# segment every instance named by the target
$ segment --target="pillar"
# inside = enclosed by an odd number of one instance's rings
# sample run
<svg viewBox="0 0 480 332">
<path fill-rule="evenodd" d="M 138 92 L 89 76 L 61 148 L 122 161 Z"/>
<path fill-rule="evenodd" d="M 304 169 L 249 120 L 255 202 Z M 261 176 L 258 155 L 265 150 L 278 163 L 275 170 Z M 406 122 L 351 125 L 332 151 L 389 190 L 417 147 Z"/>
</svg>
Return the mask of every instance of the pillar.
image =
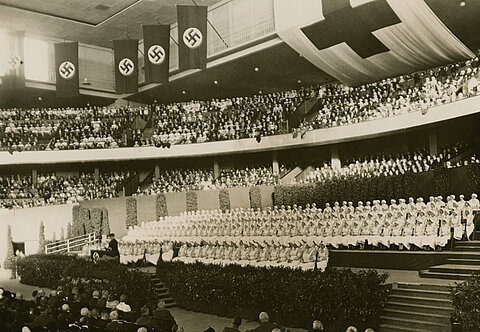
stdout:
<svg viewBox="0 0 480 332">
<path fill-rule="evenodd" d="M 219 163 L 217 158 L 214 158 L 213 161 L 213 165 L 214 179 L 217 179 L 218 178 L 220 174 Z"/>
<path fill-rule="evenodd" d="M 160 166 L 159 164 L 155 164 L 154 178 L 157 180 L 160 178 Z"/>
<path fill-rule="evenodd" d="M 272 154 L 272 165 L 273 173 L 279 175 L 279 170 L 278 157 L 278 153 L 277 151 L 273 151 Z"/>
<path fill-rule="evenodd" d="M 32 169 L 32 184 L 35 185 L 37 184 L 37 180 L 38 174 L 36 169 Z"/>
<path fill-rule="evenodd" d="M 331 165 L 333 169 L 340 169 L 341 167 L 341 163 L 338 152 L 338 147 L 337 145 L 333 145 L 331 148 Z"/>
<path fill-rule="evenodd" d="M 437 128 L 433 129 L 432 130 L 429 134 L 429 151 L 430 155 L 437 155 L 438 151 L 437 131 L 437 130 L 435 129 Z"/>
</svg>

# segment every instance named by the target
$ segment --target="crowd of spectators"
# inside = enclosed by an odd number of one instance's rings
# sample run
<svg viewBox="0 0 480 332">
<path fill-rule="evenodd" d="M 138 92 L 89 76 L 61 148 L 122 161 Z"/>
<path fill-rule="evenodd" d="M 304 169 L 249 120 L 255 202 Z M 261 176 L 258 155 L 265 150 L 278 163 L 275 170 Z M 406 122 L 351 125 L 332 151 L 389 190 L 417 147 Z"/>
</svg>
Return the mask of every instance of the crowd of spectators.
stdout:
<svg viewBox="0 0 480 332">
<path fill-rule="evenodd" d="M 317 97 L 320 103 L 318 114 L 311 120 L 302 122 L 299 129 L 303 132 L 312 129 L 346 125 L 418 111 L 427 112 L 430 107 L 447 103 L 478 94 L 480 78 L 478 57 L 467 61 L 355 87 L 349 87 L 341 83 L 327 84 L 295 90 L 243 97 L 236 97 L 219 100 L 181 102 L 167 105 L 154 105 L 134 108 L 128 107 L 109 108 L 105 107 L 95 107 L 56 109 L 14 109 L 0 110 L 0 149 L 14 151 L 51 149 L 53 150 L 126 147 L 125 131 L 132 128 L 131 124 L 139 115 L 147 122 L 151 119 L 153 134 L 144 134 L 141 128 L 133 131 L 133 146 L 148 146 L 167 147 L 171 145 L 251 138 L 259 140 L 264 136 L 279 134 L 287 130 L 287 121 L 301 102 L 308 98 Z"/>
<path fill-rule="evenodd" d="M 150 107 L 135 108 L 123 107 L 112 108 L 102 107 L 86 107 L 84 108 L 61 108 L 13 109 L 0 109 L 0 149 L 14 151 L 47 150 L 61 150 L 103 148 L 112 148 L 124 146 L 126 141 L 122 135 L 130 123 L 138 116 L 149 117 Z"/>
<path fill-rule="evenodd" d="M 154 179 L 152 184 L 143 190 L 138 187 L 137 194 L 154 195 L 159 193 L 176 192 L 180 192 L 192 190 L 197 190 L 220 189 L 234 187 L 247 187 L 259 185 L 274 185 L 278 183 L 278 177 L 273 171 L 272 167 L 261 166 L 256 167 L 247 167 L 243 169 L 237 169 L 221 170 L 219 175 L 215 180 L 213 170 L 209 169 L 172 169 L 161 172 L 158 179 Z"/>
<path fill-rule="evenodd" d="M 348 125 L 380 118 L 384 118 L 416 111 L 427 112 L 430 107 L 452 102 L 478 94 L 480 91 L 478 87 L 480 80 L 478 57 L 467 61 L 394 78 L 385 79 L 381 81 L 356 87 L 349 87 L 342 84 L 328 84 L 320 87 L 318 93 L 321 103 L 318 113 L 312 121 L 302 123 L 301 128 L 305 130 L 338 126 Z"/>
<path fill-rule="evenodd" d="M 0 330 L 7 332 L 47 331 L 51 332 L 60 331 L 78 331 L 82 330 L 103 332 L 104 331 L 129 332 L 168 332 L 172 331 L 179 332 L 184 330 L 176 324 L 175 319 L 167 309 L 164 302 L 160 300 L 155 308 L 145 305 L 140 308 L 131 307 L 125 294 L 111 294 L 106 288 L 102 288 L 103 284 L 96 280 L 81 278 L 68 278 L 48 294 L 42 289 L 33 291 L 31 300 L 26 300 L 21 292 L 13 293 L 0 287 Z M 93 284 L 95 289 L 90 293 Z"/>
<path fill-rule="evenodd" d="M 8 176 L 0 176 L 0 208 L 17 208 L 59 204 L 74 203 L 85 200 L 116 197 L 123 190 L 122 186 L 129 173 L 108 173 L 100 174 L 97 180 L 94 174 L 81 173 L 79 176 L 58 176 L 54 173 L 42 175 L 38 176 L 35 184 L 31 176 L 10 175 Z"/>
<path fill-rule="evenodd" d="M 123 294 L 117 296 L 99 286 L 92 293 L 87 292 L 92 288 L 88 285 L 96 280 L 80 278 L 66 278 L 69 280 L 53 290 L 47 292 L 43 289 L 34 290 L 30 299 L 26 299 L 22 292 L 12 292 L 0 287 L 0 330 L 6 332 L 14 332 L 18 331 L 27 332 L 45 331 L 54 332 L 74 331 L 117 332 L 184 332 L 184 328 L 178 325 L 174 317 L 167 308 L 164 301 L 159 300 L 155 308 L 146 304 L 139 308 L 134 308 L 129 304 L 127 296 Z M 246 332 L 276 332 L 289 331 L 289 329 L 271 321 L 269 315 L 265 312 L 260 312 L 257 327 Z M 224 328 L 222 332 L 238 332 L 243 319 L 237 316 L 233 320 L 232 325 Z M 311 332 L 324 330 L 323 324 L 318 320 L 314 320 Z M 349 326 L 346 332 L 355 332 L 358 330 L 353 326 Z M 215 328 L 209 327 L 203 332 L 215 332 Z M 374 332 L 370 328 L 365 331 Z"/>
<path fill-rule="evenodd" d="M 361 177 L 390 176 L 402 174 L 409 172 L 418 173 L 428 171 L 437 167 L 456 167 L 472 163 L 480 163 L 480 160 L 473 154 L 469 159 L 452 163 L 452 159 L 470 148 L 470 144 L 462 143 L 458 143 L 451 147 L 444 148 L 438 155 L 430 155 L 426 149 L 422 149 L 412 153 L 403 153 L 395 155 L 385 155 L 381 154 L 376 156 L 361 157 L 352 161 L 346 160 L 343 166 L 339 168 L 335 168 L 326 162 L 320 167 L 315 167 L 306 178 L 298 180 L 299 183 L 320 182 L 336 178 Z"/>
<path fill-rule="evenodd" d="M 158 106 L 154 116 L 156 128 L 150 144 L 154 145 L 163 144 L 184 144 L 258 137 L 279 134 L 282 130 L 285 123 L 296 108 L 304 99 L 314 94 L 313 88 L 272 93 L 267 95 L 256 95 L 249 97 L 241 97 L 218 100 L 202 101 L 195 101 Z"/>
</svg>

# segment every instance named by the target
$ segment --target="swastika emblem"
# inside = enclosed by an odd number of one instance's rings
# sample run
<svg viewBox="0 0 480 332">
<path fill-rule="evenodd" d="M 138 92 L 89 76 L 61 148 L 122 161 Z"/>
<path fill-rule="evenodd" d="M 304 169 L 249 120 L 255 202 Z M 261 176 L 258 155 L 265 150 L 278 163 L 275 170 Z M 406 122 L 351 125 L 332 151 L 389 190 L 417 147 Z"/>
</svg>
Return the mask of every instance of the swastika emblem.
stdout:
<svg viewBox="0 0 480 332">
<path fill-rule="evenodd" d="M 119 62 L 118 67 L 118 68 L 121 74 L 125 76 L 128 76 L 132 74 L 135 68 L 133 61 L 128 58 L 124 58 Z"/>
<path fill-rule="evenodd" d="M 194 27 L 190 27 L 185 30 L 183 34 L 183 41 L 187 47 L 192 48 L 192 49 L 197 48 L 202 44 L 203 40 L 203 36 L 200 30 Z"/>
<path fill-rule="evenodd" d="M 61 77 L 68 80 L 69 79 L 70 79 L 75 75 L 76 69 L 74 65 L 70 62 L 69 61 L 65 61 L 61 63 L 58 70 Z"/>
<path fill-rule="evenodd" d="M 9 56 L 8 63 L 10 70 L 15 70 L 20 63 L 21 59 L 20 58 L 17 54 L 13 53 Z"/>
<path fill-rule="evenodd" d="M 163 47 L 159 45 L 153 45 L 149 48 L 148 53 L 148 58 L 152 64 L 161 64 L 165 59 L 166 53 Z"/>
</svg>

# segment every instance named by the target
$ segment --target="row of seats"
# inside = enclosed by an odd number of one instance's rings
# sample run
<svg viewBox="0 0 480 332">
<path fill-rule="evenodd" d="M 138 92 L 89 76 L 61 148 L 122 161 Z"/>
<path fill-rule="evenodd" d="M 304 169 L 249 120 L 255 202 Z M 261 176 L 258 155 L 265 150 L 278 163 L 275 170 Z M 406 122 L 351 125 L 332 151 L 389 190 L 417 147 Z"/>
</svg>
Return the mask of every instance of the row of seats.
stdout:
<svg viewBox="0 0 480 332">
<path fill-rule="evenodd" d="M 323 210 L 314 204 L 308 205 L 304 209 L 300 206 L 267 208 L 263 210 L 239 209 L 223 212 L 218 210 L 189 212 L 183 213 L 178 216 L 165 217 L 158 221 L 143 223 L 139 226 L 131 227 L 123 240 L 127 242 L 144 241 L 174 241 L 183 243 L 208 241 L 237 243 L 262 240 L 289 245 L 302 240 L 313 241 L 337 248 L 341 246 L 363 246 L 367 244 L 379 247 L 391 247 L 436 249 L 444 246 L 451 237 L 452 227 L 455 239 L 460 239 L 463 235 L 470 236 L 474 228 L 474 211 L 480 209 L 480 204 L 475 193 L 468 202 L 461 195 L 458 202 L 452 194 L 444 203 L 443 197 L 430 197 L 426 204 L 420 196 L 416 201 L 410 197 L 407 204 L 406 199 L 392 200 L 388 206 L 387 201 L 358 202 L 356 208 L 352 202 L 335 202 L 332 207 L 328 202 Z"/>
<path fill-rule="evenodd" d="M 278 243 L 265 240 L 253 241 L 225 242 L 183 242 L 178 250 L 177 255 L 173 249 L 173 243 L 169 241 L 163 243 L 148 241 L 129 242 L 125 240 L 120 241 L 119 246 L 121 257 L 121 262 L 127 263 L 136 261 L 144 255 L 147 261 L 156 264 L 162 251 L 162 260 L 171 261 L 180 261 L 186 263 L 201 262 L 207 264 L 214 264 L 225 265 L 234 264 L 243 266 L 299 268 L 303 270 L 312 270 L 315 266 L 322 271 L 326 268 L 328 261 L 328 250 L 322 242 L 317 243 L 313 240 L 290 243 Z"/>
<path fill-rule="evenodd" d="M 213 170 L 209 169 L 180 169 L 166 170 L 160 173 L 159 179 L 154 179 L 151 185 L 142 190 L 138 187 L 137 194 L 152 195 L 170 192 L 180 192 L 192 190 L 197 190 L 220 189 L 235 187 L 249 187 L 261 185 L 274 185 L 278 184 L 278 176 L 273 171 L 272 167 L 262 166 L 256 167 L 248 167 L 241 169 L 222 170 L 215 180 Z"/>
<path fill-rule="evenodd" d="M 402 153 L 395 155 L 385 155 L 381 154 L 376 156 L 363 157 L 350 161 L 347 160 L 341 168 L 333 168 L 327 161 L 320 167 L 316 167 L 304 179 L 293 179 L 293 182 L 307 183 L 312 182 L 321 182 L 336 178 L 359 177 L 389 176 L 398 175 L 410 172 L 415 173 L 425 172 L 437 167 L 448 167 L 448 168 L 465 165 L 472 163 L 480 163 L 480 159 L 472 152 L 469 159 L 453 164 L 449 161 L 467 151 L 473 146 L 469 143 L 458 143 L 452 146 L 442 149 L 438 155 L 431 155 L 424 149 L 411 153 Z"/>
<path fill-rule="evenodd" d="M 82 173 L 78 176 L 58 176 L 54 173 L 41 175 L 38 176 L 36 183 L 33 183 L 31 176 L 0 176 L 0 208 L 11 208 L 73 203 L 86 200 L 117 197 L 123 189 L 123 183 L 130 173 L 118 172 L 100 174 L 98 178 L 93 174 Z"/>
<path fill-rule="evenodd" d="M 28 110 L 14 109 L 0 110 L 0 149 L 14 151 L 52 149 L 113 148 L 123 146 L 127 143 L 122 134 L 131 127 L 133 120 L 139 117 L 147 121 L 152 117 L 153 135 L 140 132 L 134 135 L 134 146 L 168 146 L 172 145 L 276 135 L 284 131 L 284 124 L 303 100 L 317 97 L 321 106 L 313 122 L 303 122 L 299 128 L 303 130 L 346 125 L 418 111 L 427 112 L 428 108 L 478 94 L 478 57 L 471 60 L 418 73 L 385 80 L 356 87 L 348 87 L 343 84 L 326 84 L 302 89 L 255 96 L 229 98 L 220 100 L 196 101 L 132 108 L 125 107 L 113 108 L 90 107 L 80 108 Z M 41 139 L 51 139 L 47 145 Z"/>
</svg>

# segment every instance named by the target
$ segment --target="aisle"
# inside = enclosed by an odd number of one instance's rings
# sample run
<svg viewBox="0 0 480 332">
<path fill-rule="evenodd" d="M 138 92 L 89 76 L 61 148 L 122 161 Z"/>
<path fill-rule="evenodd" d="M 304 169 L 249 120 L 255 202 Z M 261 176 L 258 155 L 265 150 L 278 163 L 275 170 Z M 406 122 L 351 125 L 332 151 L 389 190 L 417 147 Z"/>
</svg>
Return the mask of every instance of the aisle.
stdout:
<svg viewBox="0 0 480 332">
<path fill-rule="evenodd" d="M 17 279 L 10 279 L 10 271 L 0 270 L 0 286 L 7 290 L 15 293 L 20 292 L 24 295 L 24 298 L 28 300 L 32 298 L 32 291 L 40 287 L 21 284 Z M 43 288 L 48 295 L 51 290 L 47 288 Z"/>
<path fill-rule="evenodd" d="M 178 308 L 171 308 L 170 311 L 176 320 L 179 325 L 184 327 L 185 332 L 202 332 L 210 326 L 214 328 L 216 332 L 222 332 L 224 327 L 232 325 L 233 318 L 228 318 L 207 314 L 196 312 L 188 311 Z M 245 331 L 254 328 L 259 325 L 256 322 L 244 321 L 240 327 L 240 331 Z M 307 330 L 301 329 L 290 329 L 291 332 L 304 332 Z"/>
</svg>

